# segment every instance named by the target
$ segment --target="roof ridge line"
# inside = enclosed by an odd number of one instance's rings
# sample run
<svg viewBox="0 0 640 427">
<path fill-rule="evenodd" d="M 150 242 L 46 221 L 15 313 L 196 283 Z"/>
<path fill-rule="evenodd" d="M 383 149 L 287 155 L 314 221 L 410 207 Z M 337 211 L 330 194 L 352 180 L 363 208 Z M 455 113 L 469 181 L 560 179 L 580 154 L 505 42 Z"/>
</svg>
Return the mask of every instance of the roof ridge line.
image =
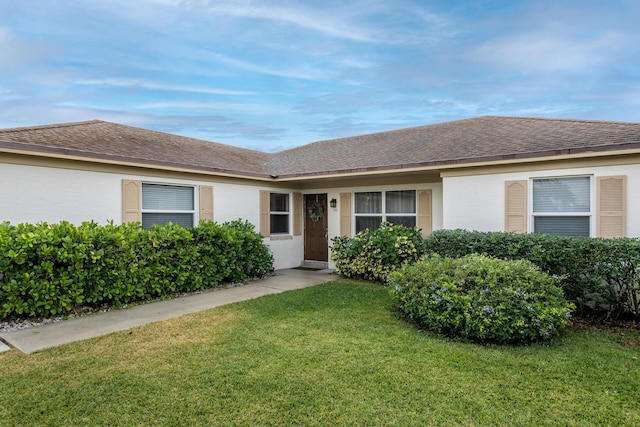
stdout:
<svg viewBox="0 0 640 427">
<path fill-rule="evenodd" d="M 0 129 L 0 133 L 11 132 L 17 132 L 33 130 L 38 129 L 61 128 L 66 127 L 70 127 L 89 124 L 98 123 L 108 123 L 101 120 L 95 119 L 90 120 L 73 122 L 55 123 L 43 125 L 28 126 L 24 126 L 11 128 Z"/>
<path fill-rule="evenodd" d="M 475 118 L 494 118 L 509 119 L 526 120 L 549 121 L 571 122 L 584 123 L 598 123 L 631 124 L 635 125 L 639 124 L 638 122 L 628 121 L 611 120 L 591 119 L 564 118 L 558 117 L 544 117 L 522 116 L 493 115 L 492 115 L 483 115 Z M 448 121 L 443 123 L 449 123 Z"/>
</svg>

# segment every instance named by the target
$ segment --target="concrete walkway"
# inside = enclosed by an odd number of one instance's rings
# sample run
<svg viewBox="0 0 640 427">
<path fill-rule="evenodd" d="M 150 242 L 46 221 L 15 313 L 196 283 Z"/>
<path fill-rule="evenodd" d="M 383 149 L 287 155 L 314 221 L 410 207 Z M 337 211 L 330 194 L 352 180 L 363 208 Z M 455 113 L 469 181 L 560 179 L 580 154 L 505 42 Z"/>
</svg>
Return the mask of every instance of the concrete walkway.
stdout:
<svg viewBox="0 0 640 427">
<path fill-rule="evenodd" d="M 44 349 L 132 328 L 138 326 L 245 300 L 311 286 L 337 279 L 332 270 L 312 271 L 308 270 L 288 269 L 276 271 L 275 275 L 251 282 L 245 285 L 198 294 L 136 306 L 127 309 L 110 311 L 38 326 L 12 332 L 0 333 L 0 352 L 9 350 L 13 347 L 27 354 Z"/>
</svg>

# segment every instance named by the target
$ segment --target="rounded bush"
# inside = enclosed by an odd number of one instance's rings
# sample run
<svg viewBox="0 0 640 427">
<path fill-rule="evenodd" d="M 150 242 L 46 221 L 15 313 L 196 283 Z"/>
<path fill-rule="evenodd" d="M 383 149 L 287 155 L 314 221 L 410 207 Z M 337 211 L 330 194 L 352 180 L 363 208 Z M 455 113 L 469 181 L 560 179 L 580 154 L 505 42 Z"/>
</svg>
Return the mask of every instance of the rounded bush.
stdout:
<svg viewBox="0 0 640 427">
<path fill-rule="evenodd" d="M 378 229 L 366 229 L 356 234 L 353 238 L 341 237 L 332 238 L 332 259 L 336 266 L 336 272 L 345 277 L 362 279 L 386 283 L 391 273 L 406 263 L 415 262 L 424 255 L 424 242 L 419 229 L 406 227 L 387 222 L 383 222 Z"/>
<path fill-rule="evenodd" d="M 559 334 L 571 316 L 573 305 L 567 302 L 560 287 L 561 278 L 544 273 L 532 263 L 526 260 L 504 260 L 481 255 L 473 254 L 460 258 L 447 258 L 434 255 L 411 265 L 406 265 L 391 276 L 391 290 L 395 305 L 408 317 L 422 326 L 442 334 L 483 343 L 519 344 L 550 340 Z"/>
</svg>

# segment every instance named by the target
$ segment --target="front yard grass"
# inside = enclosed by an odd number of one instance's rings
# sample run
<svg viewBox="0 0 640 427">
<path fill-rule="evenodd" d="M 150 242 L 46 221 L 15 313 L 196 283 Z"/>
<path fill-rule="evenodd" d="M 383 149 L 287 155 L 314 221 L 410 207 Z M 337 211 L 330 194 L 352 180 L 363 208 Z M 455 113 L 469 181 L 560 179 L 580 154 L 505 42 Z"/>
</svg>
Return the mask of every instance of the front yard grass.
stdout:
<svg viewBox="0 0 640 427">
<path fill-rule="evenodd" d="M 605 331 L 571 330 L 551 346 L 482 346 L 443 339 L 421 331 L 398 317 L 390 308 L 389 290 L 380 285 L 339 279 L 331 283 L 239 303 L 29 355 L 14 350 L 0 355 L 0 425 L 15 425 L 115 425 L 300 426 L 519 425 L 579 426 L 590 425 L 640 425 L 640 348 L 623 346 L 621 341 L 638 340 L 638 331 L 619 334 Z"/>
</svg>

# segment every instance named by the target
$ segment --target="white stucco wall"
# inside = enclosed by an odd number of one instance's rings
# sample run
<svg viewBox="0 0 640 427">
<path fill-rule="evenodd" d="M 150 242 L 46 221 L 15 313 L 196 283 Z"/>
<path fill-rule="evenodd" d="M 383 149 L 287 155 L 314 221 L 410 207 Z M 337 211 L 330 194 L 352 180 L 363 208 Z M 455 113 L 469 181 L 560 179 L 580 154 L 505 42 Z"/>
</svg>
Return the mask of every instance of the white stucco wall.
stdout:
<svg viewBox="0 0 640 427">
<path fill-rule="evenodd" d="M 121 216 L 121 184 L 120 177 L 110 174 L 41 167 L 6 164 L 0 164 L 0 221 L 9 221 L 13 224 L 24 223 L 34 223 L 43 221 L 54 223 L 65 220 L 75 224 L 91 220 L 104 224 L 110 219 L 120 223 Z"/>
<path fill-rule="evenodd" d="M 290 268 L 294 268 L 300 266 L 304 257 L 304 241 L 302 236 L 292 236 L 294 237 L 281 240 L 266 238 L 265 243 L 270 247 L 274 257 L 274 267 L 276 270 Z"/>
<path fill-rule="evenodd" d="M 0 221 L 8 221 L 13 224 L 45 222 L 56 223 L 64 220 L 77 225 L 85 221 L 94 221 L 100 224 L 106 224 L 110 219 L 119 224 L 122 219 L 122 179 L 129 179 L 155 183 L 190 185 L 214 185 L 214 220 L 220 223 L 241 218 L 250 221 L 259 232 L 259 193 L 261 189 L 283 192 L 291 190 L 260 188 L 255 186 L 201 181 L 159 178 L 131 174 L 127 175 L 112 173 L 8 164 L 0 164 Z M 275 259 L 274 268 L 279 269 L 299 266 L 303 257 L 303 239 L 300 235 L 289 239 L 281 240 L 266 238 L 265 242 L 272 250 Z"/>
<path fill-rule="evenodd" d="M 640 165 L 609 166 L 525 172 L 499 173 L 461 177 L 444 177 L 442 183 L 417 183 L 397 185 L 353 186 L 307 190 L 286 189 L 261 186 L 161 178 L 156 179 L 146 176 L 10 164 L 0 164 L 0 221 L 9 221 L 14 224 L 27 222 L 34 223 L 44 221 L 53 223 L 65 220 L 75 224 L 91 220 L 103 224 L 110 220 L 120 224 L 122 212 L 122 178 L 160 183 L 190 185 L 214 185 L 214 220 L 220 223 L 240 218 L 248 220 L 259 230 L 260 212 L 260 190 L 292 193 L 296 191 L 306 194 L 327 194 L 328 200 L 336 199 L 339 207 L 327 209 L 328 240 L 340 234 L 340 193 L 349 192 L 432 189 L 433 229 L 450 228 L 461 228 L 484 231 L 504 231 L 504 184 L 506 180 L 518 180 L 545 177 L 580 175 L 602 176 L 627 175 L 627 236 L 640 237 L 640 199 L 632 196 L 640 185 Z M 264 238 L 274 254 L 276 269 L 298 267 L 304 258 L 304 236 L 275 236 Z"/>
<path fill-rule="evenodd" d="M 505 180 L 528 180 L 532 178 L 559 177 L 577 175 L 592 175 L 592 204 L 595 211 L 595 176 L 627 175 L 627 237 L 640 237 L 640 198 L 632 197 L 640 186 L 640 165 L 624 165 L 583 168 L 561 169 L 527 172 L 501 173 L 460 177 L 443 177 L 443 227 L 447 229 L 454 229 L 458 228 L 482 231 L 504 231 L 505 223 Z M 529 185 L 529 207 L 531 211 L 531 185 Z M 592 236 L 595 232 L 595 221 L 592 221 Z M 529 215 L 529 230 L 531 230 L 531 215 Z"/>
</svg>

